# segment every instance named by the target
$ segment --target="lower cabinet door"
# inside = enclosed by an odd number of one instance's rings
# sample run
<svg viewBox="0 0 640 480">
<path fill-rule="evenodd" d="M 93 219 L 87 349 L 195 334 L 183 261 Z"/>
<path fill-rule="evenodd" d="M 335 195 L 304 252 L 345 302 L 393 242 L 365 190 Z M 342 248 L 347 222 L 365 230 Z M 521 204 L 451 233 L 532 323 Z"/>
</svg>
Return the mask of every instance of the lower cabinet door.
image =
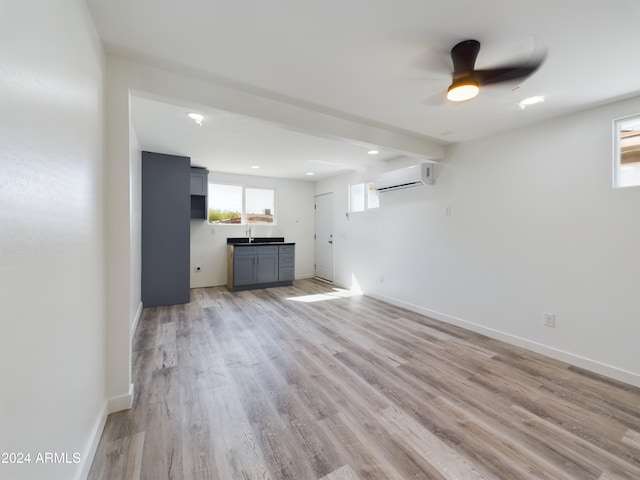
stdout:
<svg viewBox="0 0 640 480">
<path fill-rule="evenodd" d="M 278 264 L 278 254 L 258 255 L 257 258 L 257 283 L 266 283 L 277 282 L 279 269 Z"/>
<path fill-rule="evenodd" d="M 248 256 L 235 255 L 233 263 L 233 282 L 234 286 L 242 286 L 256 283 L 256 257 L 252 255 Z"/>
</svg>

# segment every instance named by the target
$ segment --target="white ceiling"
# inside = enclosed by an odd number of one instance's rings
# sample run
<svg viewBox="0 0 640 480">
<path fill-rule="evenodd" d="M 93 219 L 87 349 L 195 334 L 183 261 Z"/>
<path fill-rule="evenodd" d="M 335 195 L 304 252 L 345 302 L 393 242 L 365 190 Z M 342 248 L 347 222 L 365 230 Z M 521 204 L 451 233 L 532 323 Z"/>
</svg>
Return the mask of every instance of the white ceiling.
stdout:
<svg viewBox="0 0 640 480">
<path fill-rule="evenodd" d="M 187 117 L 195 109 L 139 97 L 132 97 L 131 109 L 134 128 L 139 141 L 145 150 L 190 157 L 192 166 L 206 167 L 211 171 L 313 181 L 348 171 L 355 171 L 398 156 L 394 153 L 381 150 L 375 155 L 369 155 L 367 146 L 301 133 L 261 120 L 235 113 L 201 107 L 196 110 L 205 117 L 201 127 Z"/>
<path fill-rule="evenodd" d="M 234 88 L 360 122 L 449 143 L 473 139 L 615 100 L 639 94 L 640 62 L 636 61 L 640 45 L 640 2 L 636 0 L 382 0 L 334 0 L 312 1 L 290 0 L 154 0 L 86 0 L 105 47 L 112 53 L 218 82 Z M 184 120 L 184 108 L 139 98 L 133 103 L 133 122 L 143 148 L 190 155 L 197 162 L 214 169 L 246 173 L 247 166 L 260 165 L 259 174 L 305 179 L 307 170 L 321 176 L 365 166 L 372 161 L 363 147 L 284 130 L 267 123 L 225 112 L 206 111 L 211 121 L 198 129 L 175 126 L 176 119 Z M 535 74 L 520 83 L 485 87 L 477 98 L 457 105 L 444 101 L 451 70 L 449 51 L 458 41 L 474 38 L 482 44 L 476 67 L 489 68 L 546 52 L 546 60 Z M 545 95 L 545 103 L 519 110 L 518 101 L 533 95 Z M 215 135 L 203 134 L 209 128 L 215 129 Z"/>
</svg>

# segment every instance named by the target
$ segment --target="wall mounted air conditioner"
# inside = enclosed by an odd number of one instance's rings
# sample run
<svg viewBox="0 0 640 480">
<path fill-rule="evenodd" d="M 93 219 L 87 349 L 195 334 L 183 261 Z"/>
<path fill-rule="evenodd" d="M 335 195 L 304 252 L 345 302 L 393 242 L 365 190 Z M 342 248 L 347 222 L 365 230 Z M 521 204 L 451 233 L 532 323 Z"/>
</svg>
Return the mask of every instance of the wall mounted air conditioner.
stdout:
<svg viewBox="0 0 640 480">
<path fill-rule="evenodd" d="M 377 192 L 384 192 L 401 189 L 421 186 L 434 183 L 434 168 L 435 164 L 428 162 L 424 162 L 383 173 L 373 179 L 374 187 Z"/>
</svg>

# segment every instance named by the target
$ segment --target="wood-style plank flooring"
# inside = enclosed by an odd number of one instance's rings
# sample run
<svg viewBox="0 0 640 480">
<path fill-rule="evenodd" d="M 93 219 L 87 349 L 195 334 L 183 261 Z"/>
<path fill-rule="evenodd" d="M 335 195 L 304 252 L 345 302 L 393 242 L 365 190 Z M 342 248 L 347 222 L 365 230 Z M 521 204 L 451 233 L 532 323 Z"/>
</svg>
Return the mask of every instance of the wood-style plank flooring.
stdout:
<svg viewBox="0 0 640 480">
<path fill-rule="evenodd" d="M 640 390 L 543 356 L 362 296 L 345 296 L 324 283 L 306 279 L 288 287 L 232 293 L 224 287 L 193 289 L 191 304 L 145 309 L 134 340 L 134 408 L 109 416 L 89 477 L 93 480 L 134 479 L 221 479 L 288 479 L 292 480 L 417 479 L 640 479 Z"/>
</svg>

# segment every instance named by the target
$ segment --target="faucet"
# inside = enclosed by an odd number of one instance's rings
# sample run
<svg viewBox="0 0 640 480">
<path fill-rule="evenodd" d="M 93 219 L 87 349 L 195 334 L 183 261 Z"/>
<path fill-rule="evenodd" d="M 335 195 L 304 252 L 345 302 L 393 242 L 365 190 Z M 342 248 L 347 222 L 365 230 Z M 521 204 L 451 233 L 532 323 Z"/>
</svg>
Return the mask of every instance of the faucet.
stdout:
<svg viewBox="0 0 640 480">
<path fill-rule="evenodd" d="M 248 223 L 245 230 L 245 233 L 248 238 L 249 243 L 253 242 L 252 241 L 251 231 L 251 227 Z"/>
</svg>

